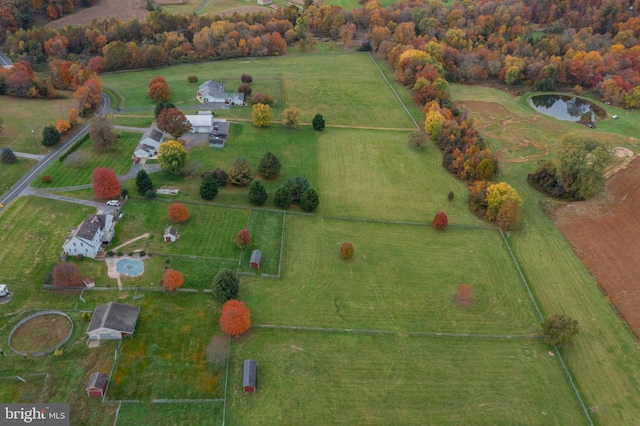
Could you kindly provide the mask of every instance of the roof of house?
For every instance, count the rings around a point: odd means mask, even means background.
[[[193,127],[199,127],[212,126],[213,124],[213,116],[211,115],[201,115],[197,114],[199,115],[186,115],[186,119],[190,122]]]
[[[243,387],[247,386],[251,386],[255,388],[256,384],[256,361],[254,360],[248,359],[244,361],[243,368]]]
[[[88,333],[100,328],[107,328],[124,333],[133,334],[140,310],[140,307],[130,306],[114,302],[110,302],[98,306],[95,310],[87,332]]]
[[[71,238],[76,237],[80,238],[84,240],[91,241],[99,230],[103,230],[106,225],[106,214],[96,214],[94,215],[88,215],[86,220],[82,222],[76,230],[72,233]]]
[[[204,97],[210,96],[221,97],[224,95],[225,86],[212,80],[210,80],[200,85],[199,90],[200,94]]]
[[[106,385],[108,378],[106,374],[99,372],[93,372],[90,377],[87,385],[85,390],[96,389],[104,389]]]
[[[255,263],[259,263],[261,259],[262,255],[262,254],[260,250],[253,250],[251,256],[250,263],[257,262]]]
[[[158,142],[162,141],[163,135],[163,133],[157,129],[152,129],[151,133],[148,136],[148,138],[150,138]]]
[[[165,236],[169,234],[175,236],[177,236],[177,230],[175,227],[171,226],[167,227],[164,233]]]

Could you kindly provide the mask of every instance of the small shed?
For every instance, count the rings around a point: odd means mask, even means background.
[[[176,228],[172,226],[170,226],[165,230],[163,238],[165,242],[175,242],[179,237],[179,235]]]
[[[262,5],[270,5],[272,2],[272,0],[257,0],[257,4]]]
[[[106,391],[107,383],[108,379],[106,374],[99,372],[93,372],[90,377],[87,385],[86,390],[89,396],[96,397],[103,397]]]
[[[262,254],[260,250],[253,250],[251,255],[250,262],[250,267],[256,269],[260,267],[261,257],[262,259]]]
[[[244,361],[243,376],[243,392],[248,393],[256,393],[256,361],[249,359]]]
[[[86,288],[90,288],[88,289],[95,287],[95,281],[92,279],[94,278],[86,278],[83,282]]]

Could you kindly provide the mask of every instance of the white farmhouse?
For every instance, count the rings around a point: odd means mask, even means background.
[[[223,84],[209,80],[201,85],[198,90],[196,97],[197,100],[202,103],[220,103],[236,105],[244,105],[244,93],[230,92],[226,92]]]
[[[154,128],[148,135],[144,136],[139,143],[137,148],[134,153],[134,157],[139,158],[147,158],[152,157],[158,153],[160,143],[162,142],[164,134],[159,130]]]
[[[113,226],[113,216],[109,214],[96,214],[94,215],[88,215],[87,219],[81,223],[78,227],[72,229],[71,234],[67,237],[63,247],[64,253],[71,256],[82,255],[85,257],[95,258],[100,250],[102,242],[109,242],[113,237],[114,233]]]

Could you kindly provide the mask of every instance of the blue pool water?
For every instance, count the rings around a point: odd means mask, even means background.
[[[130,276],[132,277],[141,275],[144,271],[144,266],[143,262],[139,260],[129,259],[119,259],[116,264],[116,271],[122,275]]]

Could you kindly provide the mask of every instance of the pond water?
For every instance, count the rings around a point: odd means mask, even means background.
[[[607,117],[606,111],[595,104],[587,100],[573,96],[563,95],[536,95],[529,98],[529,104],[537,111],[543,114],[551,116],[560,120],[578,122],[584,114],[591,114],[591,121],[603,119]]]
[[[129,259],[119,259],[116,264],[116,271],[122,275],[133,277],[141,275],[144,271],[144,266],[143,262],[139,260]]]

